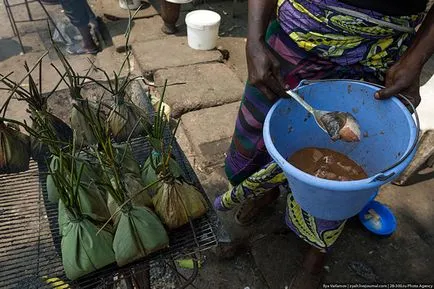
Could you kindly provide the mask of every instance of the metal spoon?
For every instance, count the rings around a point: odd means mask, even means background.
[[[324,111],[315,109],[306,102],[305,100],[292,90],[289,90],[285,92],[297,101],[301,105],[311,114],[313,115],[316,122],[318,126],[332,138],[332,140],[336,140],[340,139],[347,142],[354,142],[360,140],[360,128],[358,124],[356,119],[350,113],[335,111]]]

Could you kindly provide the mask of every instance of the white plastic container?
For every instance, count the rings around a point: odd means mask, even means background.
[[[139,8],[141,4],[141,0],[119,0],[119,4],[120,8],[127,10],[135,10]]]
[[[166,0],[166,2],[168,2],[178,4],[186,4],[191,2],[194,0]]]
[[[221,19],[220,15],[218,13],[208,10],[196,10],[187,14],[185,20],[187,27],[187,32],[188,44],[191,48],[199,50],[210,50],[215,48]]]

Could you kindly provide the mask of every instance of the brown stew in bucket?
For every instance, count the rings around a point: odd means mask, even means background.
[[[360,180],[368,177],[362,167],[345,155],[341,153],[329,149],[321,148],[303,148],[292,155],[288,160],[292,165],[309,174],[317,177],[330,180],[343,181]]]

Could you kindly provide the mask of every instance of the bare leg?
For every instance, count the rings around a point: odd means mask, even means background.
[[[318,274],[322,272],[326,259],[326,253],[325,253],[318,249],[314,247],[310,247],[309,251],[306,253],[304,257],[303,268],[312,274]]]
[[[162,28],[162,31],[166,34],[173,34],[177,32],[176,23],[179,17],[180,11],[180,4],[172,3],[168,2],[164,0],[161,0],[161,16],[164,22],[164,24]]]
[[[296,275],[291,282],[290,289],[315,289],[319,287],[321,280],[323,269],[325,263],[326,257],[326,253],[324,253],[320,250],[314,247],[310,247],[309,251],[305,254],[303,263],[303,267],[298,271]]]

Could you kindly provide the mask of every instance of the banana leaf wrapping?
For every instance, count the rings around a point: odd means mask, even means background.
[[[80,182],[81,182],[81,187],[79,190],[79,196],[82,212],[96,221],[104,221],[110,218],[110,214],[106,205],[105,207],[107,195],[97,188],[96,183],[98,176],[100,170],[98,166],[82,159],[75,159],[77,169],[83,164],[83,171]],[[60,197],[54,182],[53,183],[53,178],[50,173],[47,177],[46,186],[48,198],[49,202],[57,203]],[[59,158],[53,154],[50,164],[50,169],[54,172],[59,169]]]
[[[92,184],[81,184],[81,185],[78,191],[78,197],[82,214],[97,222],[104,222],[108,220],[111,215],[109,210],[106,204],[107,204],[105,197],[97,187],[96,185]],[[47,189],[48,197],[49,201],[55,203],[60,201],[59,195],[52,178],[50,174],[49,179],[47,176]]]
[[[13,126],[7,125],[0,121],[0,173],[16,173],[25,171],[29,169],[30,153],[30,138],[26,135],[20,132],[18,128]]]
[[[106,202],[105,194],[99,190],[97,186],[93,183],[85,184],[82,183],[79,190],[79,200],[81,208],[83,215],[89,216],[93,220],[100,222],[104,222],[108,220],[111,216]]]
[[[116,160],[121,168],[121,170],[126,191],[128,196],[131,197],[135,196],[132,200],[132,204],[135,206],[143,206],[152,207],[152,202],[151,198],[148,193],[148,190],[143,190],[145,186],[140,177],[140,167],[138,163],[134,158],[130,146],[127,144],[112,144],[116,152]],[[114,183],[112,180],[112,186]],[[136,193],[139,193],[136,197]],[[138,192],[143,191],[140,193]]]
[[[94,144],[99,143],[93,132],[91,127],[91,123],[97,121],[97,119],[102,120],[106,119],[103,113],[98,107],[96,103],[91,102],[87,100],[82,100],[78,99],[73,101],[73,107],[71,111],[70,121],[72,130],[73,128],[76,132],[76,137],[74,141],[78,146]]]
[[[124,174],[124,181],[126,189],[127,192],[129,197],[133,197],[132,200],[132,204],[135,206],[144,206],[152,208],[153,207],[153,203],[151,198],[148,193],[148,190],[144,190],[145,186],[142,182],[142,180],[138,176],[131,174]]]
[[[60,198],[59,193],[55,184],[53,180],[53,176],[50,174],[47,175],[46,185],[46,189],[48,197],[48,200],[53,203],[57,203],[58,202]],[[58,170],[59,168],[59,158],[56,156],[52,156],[50,164],[50,170],[54,172]]]
[[[74,280],[94,271],[104,267],[115,262],[115,255],[113,251],[113,235],[107,226],[97,234],[99,228],[90,220],[83,216],[77,217],[70,213],[61,200],[59,203],[59,225],[62,238],[61,243],[62,261],[66,275],[69,279]]]
[[[149,208],[143,207],[130,206],[129,208],[123,208],[121,212],[116,216],[115,221],[116,232],[115,233],[113,243],[113,250],[115,254],[116,261],[119,266],[122,266],[139,259],[159,250],[166,248],[169,244],[169,239],[166,230],[159,219]]]
[[[188,223],[190,219],[194,219],[200,217],[206,213],[208,209],[207,204],[202,194],[193,186],[185,182],[174,179],[170,181],[164,181],[159,186],[156,194],[153,198],[154,207],[156,212],[166,226],[170,229],[174,229],[179,227]]]
[[[56,140],[64,143],[68,143],[72,140],[73,134],[72,130],[67,124],[57,117],[50,113],[45,112],[42,116],[44,119],[38,121],[44,121],[50,125],[56,135]],[[30,137],[31,151],[31,155],[34,160],[38,160],[43,161],[50,153],[49,147],[37,138],[32,135]],[[39,133],[43,129],[37,121],[33,121],[32,125],[32,129]]]
[[[146,160],[142,167],[141,173],[141,177],[144,184],[147,185],[151,184],[157,181],[158,177],[151,163],[152,161],[152,155],[150,155]],[[149,188],[148,190],[150,195],[153,196],[156,194],[156,190],[158,187],[158,183]]]
[[[161,158],[161,154],[153,150],[149,156],[144,163],[141,170],[141,177],[144,185],[148,185],[153,183],[158,180],[158,176],[156,170],[161,164],[162,159]],[[180,178],[186,178],[184,173],[177,162],[171,157],[168,164],[170,174],[175,178],[179,179]],[[157,190],[159,184],[155,184],[149,188],[149,193],[152,197],[156,194]]]
[[[121,168],[122,172],[125,173],[129,173],[133,174],[137,176],[140,176],[140,167],[138,163],[135,159],[132,153],[131,146],[130,148],[129,144],[125,143],[126,144],[113,144],[114,149],[115,147],[116,155],[116,161]]]
[[[151,198],[146,190],[144,190],[145,186],[142,183],[141,179],[130,173],[123,174],[123,180],[127,194],[127,196],[132,198],[131,201],[132,205],[140,207],[146,207],[153,208],[153,203]],[[110,214],[114,215],[118,207],[116,203],[109,194],[107,197],[107,204]],[[114,180],[111,180],[112,186],[116,186]]]
[[[120,142],[128,140],[131,136],[131,138],[137,137],[145,133],[145,129],[140,122],[145,121],[147,117],[141,115],[139,110],[129,103],[122,100],[123,101],[118,101],[113,105],[109,115],[107,119],[111,132],[115,141]],[[140,119],[142,116],[142,120]]]

